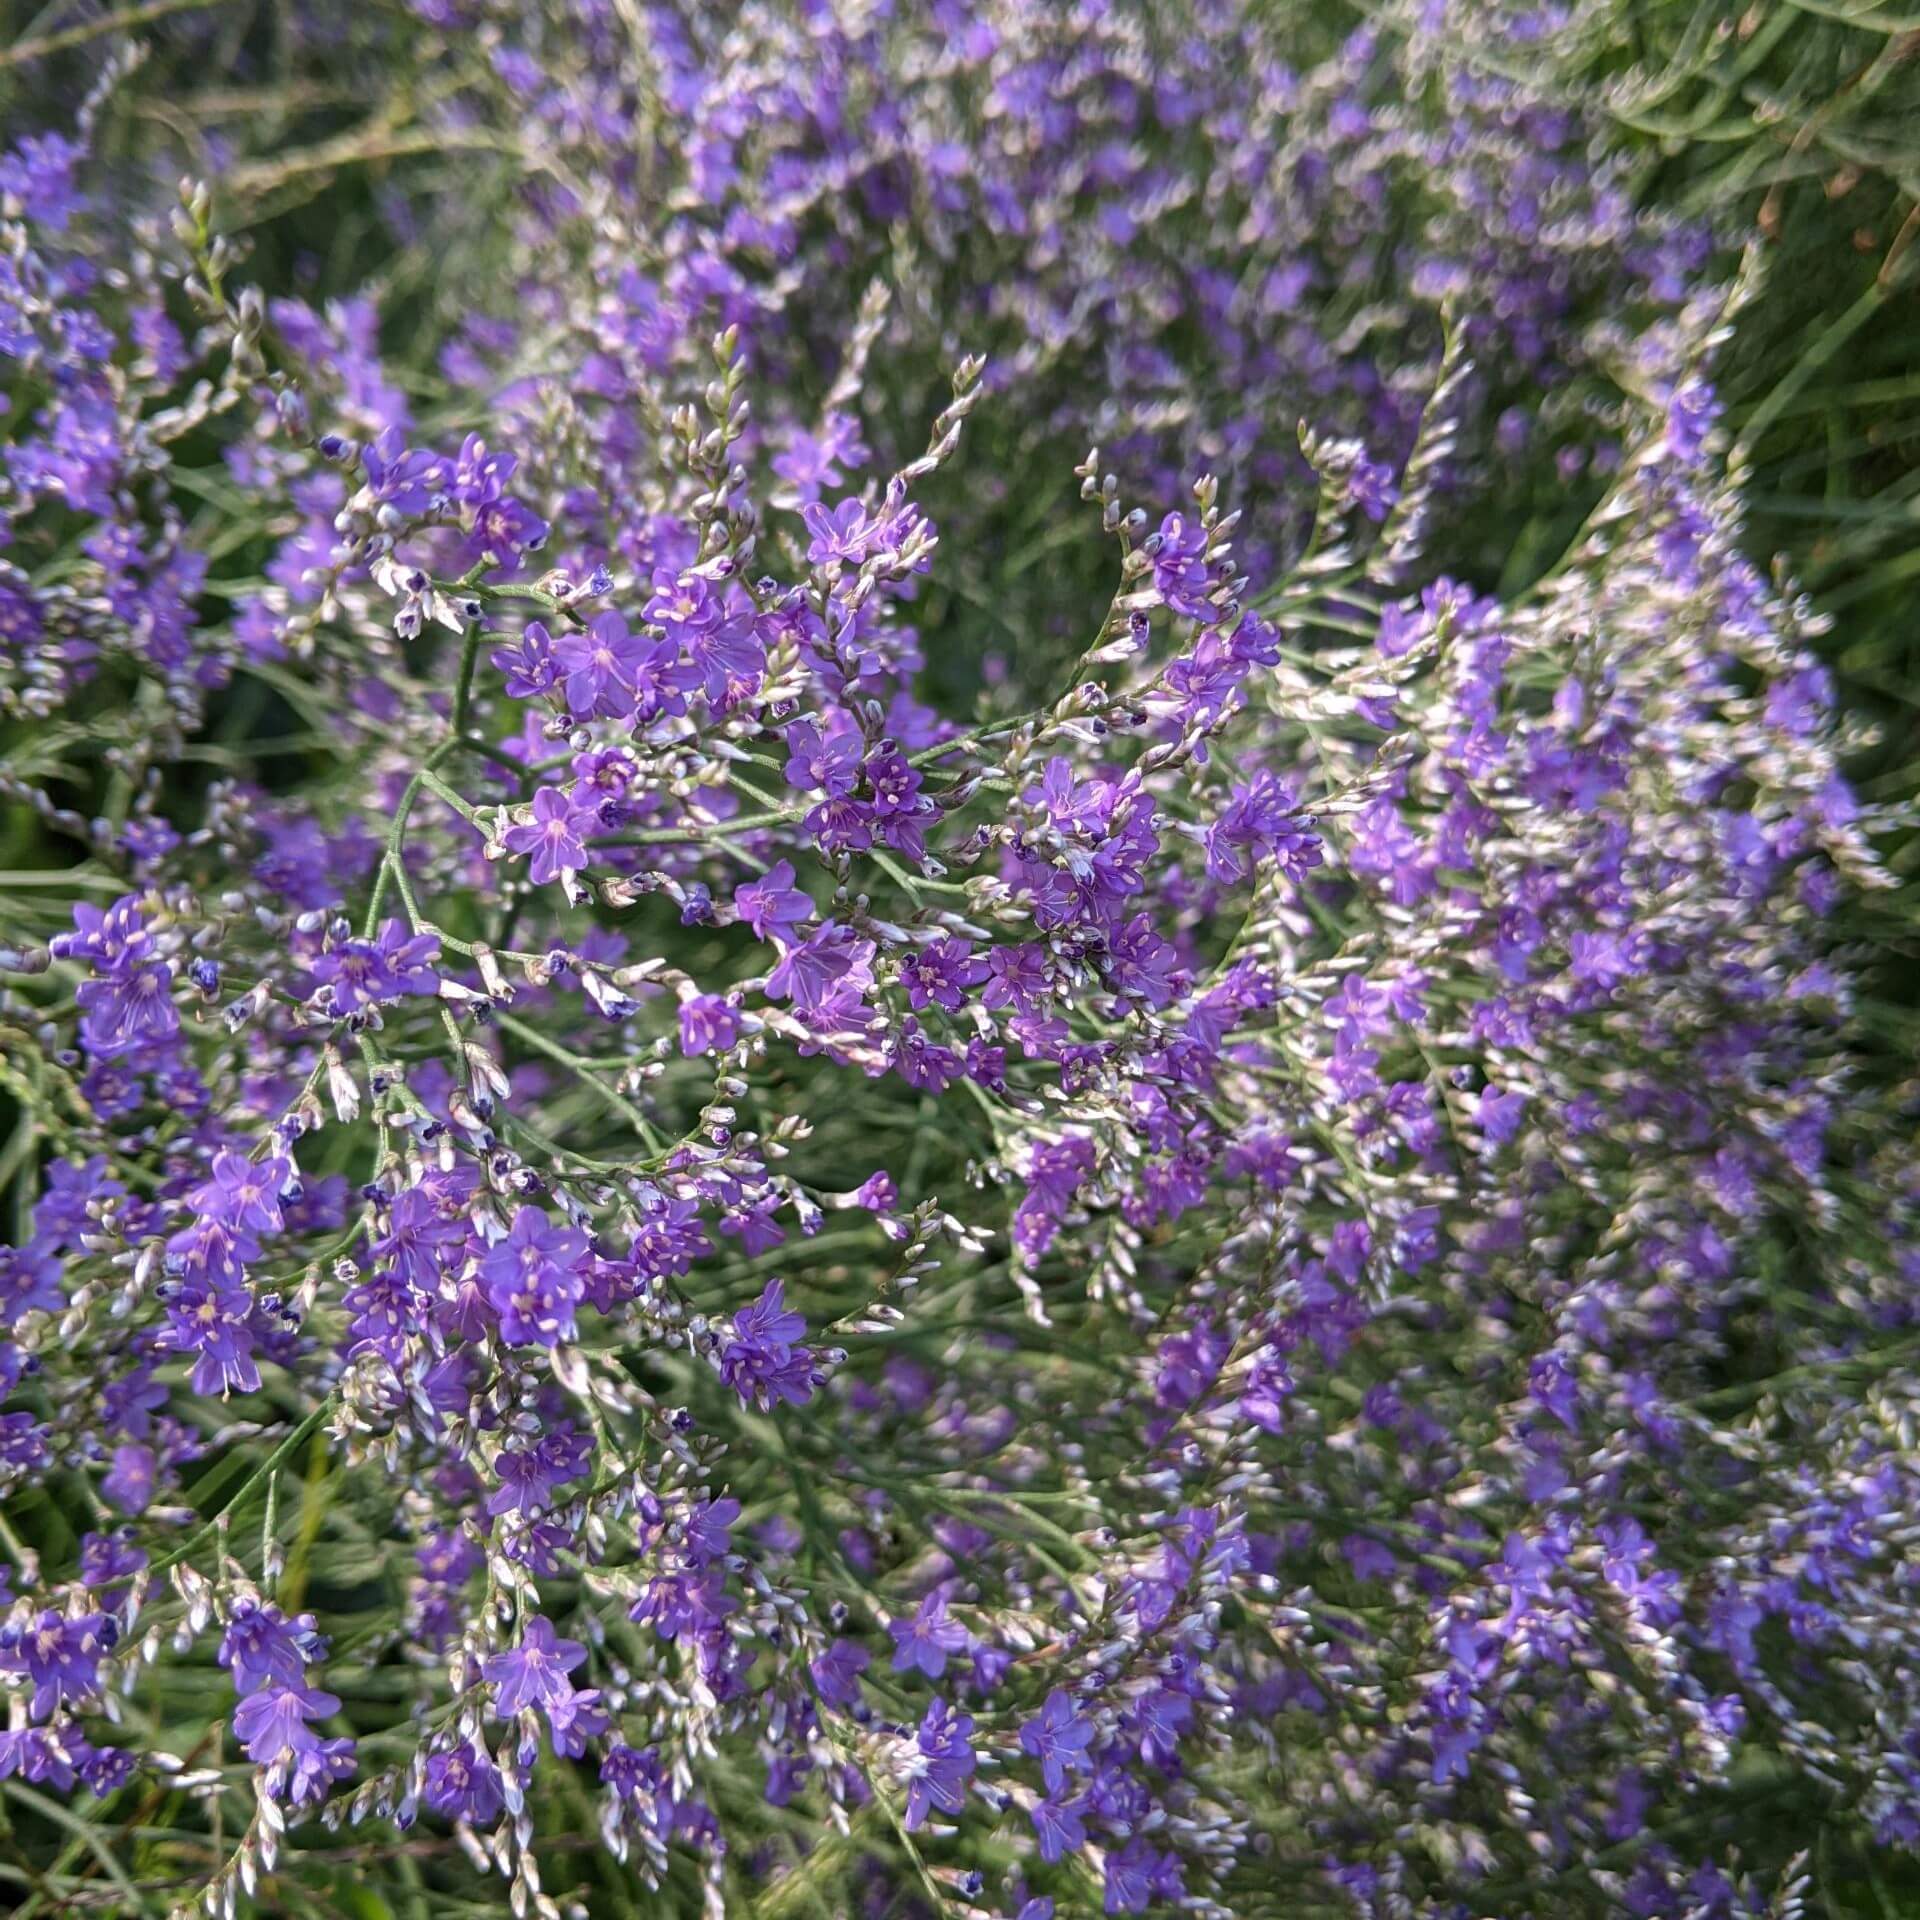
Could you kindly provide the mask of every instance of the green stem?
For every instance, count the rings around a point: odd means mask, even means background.
[[[273,1474],[321,1424],[333,1409],[336,1392],[330,1391],[326,1398],[310,1411],[298,1425],[209,1520],[182,1544],[153,1563],[150,1571],[156,1576],[187,1559],[216,1536],[223,1521],[229,1520],[247,1498]]]

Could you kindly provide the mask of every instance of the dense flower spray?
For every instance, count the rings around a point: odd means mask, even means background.
[[[262,297],[193,182],[164,228],[87,156],[103,101],[0,161],[2,789],[67,864],[7,915],[0,1012],[18,1234],[0,1259],[0,1481],[7,1505],[0,1768],[112,1850],[169,1793],[195,1811],[188,1905],[296,1912],[304,1860],[386,1870],[428,1911],[502,1875],[515,1913],[555,1914],[553,1809],[663,1911],[1200,1912],[1716,1914],[1793,1911],[1798,1871],[1748,1873],[1725,1839],[1753,1780],[1811,1782],[1893,1847],[1920,1839],[1910,1159],[1863,1150],[1835,909],[1882,881],[1802,604],[1748,562],[1710,380],[1748,279],[1633,210],[1568,114],[1459,64],[1441,8],[1294,57],[1250,11],[877,10],[480,7],[424,0],[393,46],[439,78],[448,139],[491,137],[524,164],[507,255],[424,379],[382,361],[373,304]],[[1589,492],[1564,553],[1476,590],[1441,536],[1550,473]],[[169,1745],[171,1677],[226,1690],[199,1748]]]

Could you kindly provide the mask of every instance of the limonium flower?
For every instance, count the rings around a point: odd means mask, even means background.
[[[0,1760],[23,1899],[299,1911],[355,1890],[394,1912],[1197,1914],[1797,1914],[1809,1835],[1847,1864],[1920,1844],[1920,1665],[1910,1572],[1920,1176],[1859,992],[1890,804],[1847,780],[1853,745],[1809,607],[1752,557],[1715,366],[1757,285],[1711,228],[1658,215],[1551,72],[1600,15],[1392,1],[1334,39],[1309,9],[809,6],[418,4],[284,19],[269,61],[192,7],[141,22],[141,46],[63,35],[0,160],[0,774],[31,883],[0,889],[0,1174],[12,1242],[0,1255]],[[251,113],[168,145],[230,64]]]

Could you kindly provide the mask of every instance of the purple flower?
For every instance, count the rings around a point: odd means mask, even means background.
[[[1014,1242],[1024,1262],[1033,1264],[1051,1247],[1062,1220],[1095,1167],[1096,1153],[1092,1140],[1080,1135],[1071,1135],[1061,1140],[1034,1147],[1027,1172],[1028,1190],[1015,1214]]]
[[[1396,473],[1392,465],[1363,456],[1356,461],[1348,478],[1348,487],[1351,498],[1369,520],[1378,523],[1384,521],[1393,503],[1399,498],[1400,490]]]
[[[682,1003],[679,1012],[681,1047],[684,1056],[691,1057],[726,1051],[735,1045],[743,1030],[738,1009],[720,995],[694,995]]]
[[[865,556],[877,528],[868,522],[864,505],[856,498],[848,498],[832,508],[816,503],[805,506],[801,513],[810,537],[807,558],[816,565],[856,562]]]
[[[950,1655],[965,1655],[972,1645],[972,1637],[961,1623],[948,1618],[945,1596],[937,1591],[923,1598],[912,1617],[892,1619],[887,1628],[896,1643],[891,1665],[896,1672],[919,1671],[936,1680],[944,1676]]]
[[[1092,1722],[1076,1714],[1071,1696],[1061,1687],[1051,1690],[1040,1715],[1026,1722],[1020,1729],[1019,1739],[1022,1750],[1039,1761],[1048,1793],[1056,1795],[1062,1790],[1069,1771],[1085,1769],[1090,1763],[1088,1752],[1093,1733]]]
[[[1136,1837],[1123,1848],[1108,1854],[1106,1862],[1103,1912],[1110,1916],[1144,1911],[1154,1900],[1176,1900],[1183,1890],[1181,1865],[1178,1854],[1160,1850],[1144,1837]]]
[[[743,921],[751,927],[756,939],[783,938],[785,929],[803,923],[813,915],[812,897],[793,886],[795,871],[790,861],[782,860],[774,864],[762,877],[735,890],[734,902]]]
[[[75,1735],[67,1734],[66,1743],[80,1776],[90,1792],[101,1799],[117,1791],[131,1780],[137,1769],[136,1755],[124,1748],[100,1748],[81,1741]]]
[[[928,1707],[905,1763],[908,1792],[906,1827],[910,1832],[921,1827],[932,1809],[950,1815],[959,1813],[964,1803],[967,1783],[976,1768],[975,1754],[969,1740],[974,1724],[971,1717],[953,1709],[938,1697]]]
[[[318,1806],[326,1797],[332,1786],[352,1775],[356,1764],[356,1744],[349,1736],[328,1740],[317,1740],[294,1748],[286,1792],[288,1803],[295,1808]]]
[[[193,1194],[193,1205],[204,1214],[237,1229],[271,1233],[281,1231],[283,1221],[279,1193],[293,1178],[292,1162],[278,1154],[258,1163],[228,1150],[215,1155],[212,1178]]]
[[[454,1747],[432,1754],[426,1764],[423,1798],[432,1810],[448,1818],[484,1827],[492,1823],[505,1805],[500,1776],[486,1749],[464,1742]]]
[[[524,555],[545,545],[550,526],[513,495],[503,495],[472,507],[472,527],[459,549],[456,565],[463,570],[481,562],[517,569]]]
[[[965,1006],[968,991],[988,979],[991,969],[988,959],[974,955],[972,941],[949,935],[929,945],[909,952],[900,963],[899,978],[908,995],[910,1005],[917,1013],[931,1005],[957,1013]]]
[[[0,1672],[22,1675],[34,1684],[28,1710],[33,1720],[47,1720],[59,1706],[88,1703],[99,1693],[100,1662],[117,1638],[117,1628],[110,1617],[96,1612],[70,1617],[49,1608],[21,1625],[0,1629]]]
[[[861,938],[851,929],[830,921],[818,928],[803,941],[785,949],[766,982],[769,997],[790,1000],[796,1012],[808,1015],[837,1015],[857,1000],[872,983],[871,965],[876,950],[874,942]]]
[[[341,1701],[332,1694],[295,1683],[273,1682],[247,1695],[233,1713],[233,1732],[256,1765],[271,1765],[285,1755],[317,1752],[322,1744],[307,1723],[327,1718],[340,1711]]]
[[[1082,1817],[1083,1801],[1063,1804],[1053,1799],[1046,1799],[1035,1804],[1030,1811],[1042,1860],[1049,1864],[1055,1864],[1069,1853],[1076,1852],[1086,1844],[1086,1829]]]
[[[589,865],[588,856],[581,837],[595,825],[587,816],[578,815],[564,795],[554,787],[544,787],[533,797],[531,821],[507,829],[500,842],[509,852],[531,855],[530,875],[535,885],[547,885]]]
[[[562,671],[550,633],[543,623],[534,621],[527,624],[516,646],[496,649],[490,655],[491,664],[502,673],[504,690],[511,699],[522,700],[536,699],[559,684]]]
[[[552,642],[552,652],[570,711],[579,717],[625,718],[635,713],[639,680],[658,652],[657,644],[630,632],[620,614],[610,610],[595,616],[584,631],[569,631]]]
[[[82,900],[73,907],[74,932],[55,935],[48,945],[55,958],[88,962],[99,971],[106,972],[151,958],[152,938],[144,930],[141,902],[136,896],[126,894],[102,909]]]
[[[1294,811],[1294,790],[1263,769],[1251,781],[1235,784],[1230,802],[1207,833],[1207,872],[1222,882],[1235,882],[1245,877],[1256,859],[1274,859],[1288,878],[1296,880],[1322,863],[1321,841],[1309,822]]]
[[[411,934],[398,919],[384,920],[374,940],[346,939],[321,954],[308,968],[314,999],[325,989],[325,1004],[335,1016],[351,1015],[369,1006],[389,1004],[409,995],[435,996],[438,992],[439,941],[432,934]]]
[[[101,1480],[102,1495],[124,1512],[135,1514],[142,1512],[151,1500],[156,1478],[156,1462],[152,1448],[130,1442],[115,1449],[110,1470]]]
[[[741,1514],[741,1503],[729,1495],[717,1500],[708,1499],[689,1508],[684,1522],[686,1551],[691,1564],[697,1567],[725,1557],[731,1550],[731,1529]]]
[[[257,1391],[261,1383],[255,1356],[255,1300],[245,1287],[221,1278],[192,1276],[179,1282],[165,1304],[167,1323],[154,1342],[162,1350],[194,1354],[193,1391],[204,1394]]]
[[[131,1528],[121,1527],[108,1534],[89,1532],[81,1538],[81,1579],[86,1586],[93,1588],[103,1587],[138,1570],[148,1564],[147,1552],[135,1543]]]
[[[731,1335],[721,1345],[719,1363],[722,1377],[743,1401],[752,1400],[764,1409],[780,1401],[803,1405],[810,1397],[820,1378],[814,1358],[798,1344],[806,1332],[806,1321],[784,1305],[784,1281],[770,1279],[756,1303],[734,1315]]]
[[[598,1704],[599,1690],[585,1690],[545,1703],[551,1744],[556,1756],[576,1759],[583,1756],[589,1741],[603,1737],[612,1723]]]
[[[273,1604],[245,1600],[236,1605],[219,1649],[218,1664],[230,1670],[237,1693],[252,1693],[274,1681],[296,1688],[304,1682],[307,1664],[325,1657],[326,1641],[317,1633],[312,1615],[302,1615],[290,1620]]]
[[[689,663],[688,683],[703,688],[710,701],[723,698],[732,679],[757,679],[764,657],[750,618],[727,608],[712,584],[697,574],[676,575],[661,568],[653,576],[654,592],[645,609],[645,618],[662,626],[668,641],[685,655]]]
[[[109,1059],[146,1044],[167,1040],[179,1029],[179,1015],[171,999],[173,972],[163,961],[120,964],[113,973],[81,983],[74,996],[82,1011],[81,1034],[90,1054]]]
[[[499,1316],[502,1335],[510,1344],[552,1346],[573,1336],[575,1310],[586,1289],[582,1268],[588,1251],[586,1237],[575,1227],[554,1222],[538,1207],[518,1207],[509,1233],[490,1248],[478,1268],[487,1299]]]
[[[823,790],[829,799],[843,797],[855,790],[865,750],[865,740],[856,722],[838,710],[829,716],[823,728],[809,721],[797,721],[788,726],[785,737],[789,756],[785,773],[787,784],[801,790]]]
[[[878,749],[867,757],[863,765],[863,774],[872,798],[873,810],[882,817],[916,811],[927,804],[920,799],[921,776],[892,741],[884,741]]]
[[[651,1625],[664,1639],[703,1638],[721,1627],[734,1606],[726,1592],[724,1569],[684,1569],[649,1581],[629,1610],[629,1617],[638,1623]]]
[[[1692,377],[1675,387],[1667,402],[1666,441],[1675,458],[1687,467],[1699,464],[1709,432],[1723,410],[1712,386],[1704,380]]]
[[[37,1238],[23,1247],[0,1249],[0,1324],[15,1324],[29,1312],[58,1312],[67,1299],[61,1287],[62,1265],[51,1242]]]
[[[1210,621],[1218,616],[1210,597],[1213,583],[1206,563],[1207,537],[1204,529],[1178,513],[1168,513],[1160,525],[1153,554],[1154,585],[1173,611],[1201,621]]]
[[[586,1649],[579,1643],[558,1638],[549,1619],[535,1615],[527,1624],[519,1646],[484,1658],[481,1665],[483,1679],[498,1688],[493,1711],[503,1720],[532,1707],[565,1707],[575,1694],[567,1675],[585,1661]]]
[[[488,1499],[488,1514],[518,1512],[536,1516],[552,1505],[556,1488],[583,1475],[594,1454],[592,1438],[565,1423],[529,1446],[503,1448],[494,1461],[494,1471],[501,1484]]]
[[[59,135],[28,136],[0,158],[0,195],[19,201],[28,219],[53,232],[64,232],[72,216],[87,204],[75,187],[75,177],[79,164],[87,155],[84,147]]]
[[[818,436],[796,430],[785,449],[770,462],[773,472],[793,487],[803,506],[816,502],[823,488],[841,485],[844,478],[840,465],[856,467],[869,457],[857,420],[837,410],[827,415]]]
[[[809,1670],[821,1699],[836,1707],[847,1708],[854,1706],[860,1699],[859,1678],[871,1664],[869,1651],[854,1640],[842,1638],[834,1641],[827,1651],[810,1661]]]
[[[1477,1117],[1488,1146],[1495,1147],[1505,1144],[1516,1135],[1523,1121],[1527,1097],[1522,1090],[1498,1090],[1489,1086],[1480,1093],[1477,1105]]]

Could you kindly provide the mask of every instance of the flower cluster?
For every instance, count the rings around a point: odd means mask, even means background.
[[[418,1908],[486,1899],[557,1917],[558,1820],[664,1910],[1068,1914],[1330,1912],[1791,1912],[1797,1868],[1737,1849],[1750,1782],[1832,1803],[1880,1846],[1920,1844],[1920,1618],[1910,1566],[1920,1175],[1874,1128],[1836,915],[1883,875],[1804,605],[1747,559],[1711,383],[1715,350],[1752,286],[1698,234],[1637,213],[1575,115],[1460,58],[1460,9],[1412,8],[1328,49],[1260,9],[749,7],[726,28],[703,9],[424,0],[376,48],[431,103],[427,134],[502,159],[510,207],[426,201],[455,237],[491,222],[505,266],[467,289],[432,376],[382,346],[372,297],[264,298],[196,185],[165,223],[88,148],[111,94],[0,160],[0,776],[51,882],[0,906],[0,1084],[20,1120],[0,1162],[21,1230],[1,1257],[1,1773],[62,1794],[105,1860],[172,1794],[208,1910],[298,1911],[301,1875],[390,1870]],[[1580,503],[1556,561],[1508,550],[1513,503],[1545,476]],[[55,1826],[35,1899],[80,1886]],[[232,1678],[222,1735],[205,1734],[212,1661]]]

